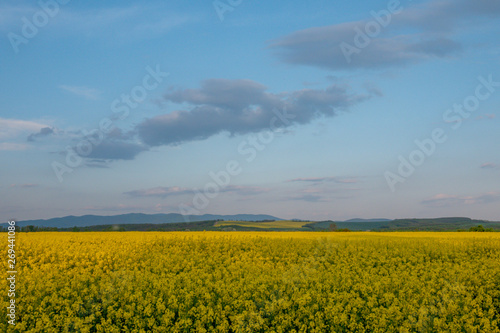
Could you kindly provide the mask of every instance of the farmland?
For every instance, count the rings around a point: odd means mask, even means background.
[[[4,319],[0,324],[0,331],[45,332],[384,332],[500,332],[500,233],[433,233],[427,232],[361,233],[267,232],[128,232],[124,233],[102,232],[71,233],[67,232],[18,233],[17,325],[11,328]],[[1,300],[4,313],[8,299],[5,294]]]
[[[214,226],[217,227],[231,226],[248,228],[269,229],[300,229],[304,226],[312,222],[306,221],[298,221],[280,220],[277,221],[254,222],[252,221],[220,221],[216,222]]]

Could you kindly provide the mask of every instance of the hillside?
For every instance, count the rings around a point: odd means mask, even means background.
[[[490,228],[500,230],[500,222],[495,222],[459,217],[448,217],[446,218],[424,219],[400,219],[394,220],[380,227],[381,231],[401,230],[404,231],[419,230],[424,231],[444,231],[467,230],[478,225],[482,225],[486,228]]]
[[[485,221],[461,217],[447,217],[443,218],[415,219],[399,219],[386,221],[370,222],[334,222],[338,229],[346,228],[355,231],[437,231],[448,231],[467,230],[478,225],[482,225],[486,228],[489,228],[500,231],[500,222]],[[308,225],[314,230],[325,230],[329,228],[332,221],[322,221]]]
[[[351,219],[343,221],[344,222],[388,222],[393,220],[382,218],[364,219],[358,218],[355,218]]]
[[[221,229],[214,227],[215,219],[210,221],[185,222],[177,223],[149,224],[125,224],[103,225],[96,225],[84,227],[59,228],[58,231],[106,231],[215,231]]]
[[[278,221],[265,221],[261,222],[241,221],[219,221],[215,223],[215,227],[223,228],[224,227],[229,228],[233,228],[237,230],[241,230],[242,228],[246,230],[274,230],[278,231],[283,230],[309,230],[302,227],[312,222],[308,221],[299,221],[281,220]]]
[[[398,219],[394,220],[376,219],[365,220],[361,219],[354,219],[346,221],[321,221],[317,222],[279,219],[269,215],[254,215],[248,214],[226,215],[195,215],[183,217],[179,214],[125,214],[113,216],[101,216],[89,215],[77,217],[73,216],[44,220],[21,221],[16,223],[18,227],[34,226],[40,228],[55,228],[60,231],[183,231],[187,230],[196,231],[229,231],[233,230],[242,231],[331,231],[330,227],[333,222],[337,229],[347,229],[354,231],[466,231],[481,224],[485,228],[500,232],[500,222],[485,221],[461,217],[454,217],[423,219]],[[0,224],[0,228],[5,228],[6,224]]]
[[[194,222],[214,220],[230,220],[247,221],[270,220],[282,220],[273,216],[261,214],[247,214],[225,215],[214,215],[210,214],[198,215],[183,215],[174,213],[166,214],[153,214],[132,213],[112,216],[85,215],[83,216],[70,216],[41,220],[34,220],[18,221],[16,224],[21,227],[31,225],[41,227],[71,228],[72,227],[86,227],[98,225],[114,225],[137,224],[158,224],[171,223]],[[5,227],[5,223],[0,225]]]

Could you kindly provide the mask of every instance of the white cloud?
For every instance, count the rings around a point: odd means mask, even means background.
[[[60,85],[59,88],[60,88],[71,93],[85,98],[91,100],[98,100],[101,93],[100,91],[96,89],[83,86],[78,86]]]
[[[175,186],[171,187],[158,187],[146,189],[129,191],[123,194],[133,197],[157,197],[164,198],[172,196],[184,195],[188,194],[191,195],[196,193],[196,188],[186,188]],[[230,193],[237,194],[243,196],[250,196],[259,194],[264,193],[269,191],[269,189],[260,187],[251,186],[229,185],[219,189],[219,193]]]
[[[0,140],[10,139],[15,138],[21,135],[25,135],[27,133],[31,133],[40,131],[43,127],[48,127],[48,125],[39,123],[34,121],[29,121],[17,119],[10,119],[0,118]]]
[[[306,182],[320,184],[318,183],[328,182],[332,182],[344,184],[349,184],[356,183],[359,181],[355,178],[341,177],[314,177],[312,178],[297,178],[286,181],[289,182]]]
[[[495,202],[500,200],[500,193],[496,192],[490,192],[475,196],[464,196],[444,194],[444,193],[437,194],[427,199],[422,201],[422,204],[435,207],[458,206],[480,204]]]
[[[176,27],[184,24],[193,19],[191,14],[181,14],[173,12],[164,5],[143,5],[119,6],[91,9],[77,9],[73,6],[60,6],[59,11],[51,19],[50,25],[47,29],[57,30],[57,34],[74,34],[80,37],[101,38],[116,40],[124,40],[148,38],[161,36],[169,32]],[[40,6],[34,5],[16,5],[0,6],[0,31],[19,33],[22,26],[22,17],[30,19],[35,12],[42,10]]]
[[[351,93],[346,86],[333,84],[324,89],[304,89],[290,92],[274,93],[267,92],[267,87],[255,81],[244,79],[213,79],[204,80],[199,89],[185,89],[170,91],[164,96],[166,100],[179,104],[184,103],[189,105],[186,110],[178,110],[146,119],[137,125],[135,129],[140,139],[149,146],[169,145],[174,146],[190,141],[203,140],[220,133],[225,132],[231,135],[241,135],[249,133],[257,133],[276,125],[280,130],[289,128],[296,124],[307,124],[321,117],[332,117],[369,98],[369,96]],[[277,113],[281,114],[281,118],[277,118]],[[273,122],[279,120],[278,125]]]
[[[364,20],[346,22],[327,26],[321,26],[300,30],[274,40],[270,41],[270,47],[281,60],[291,64],[312,66],[334,70],[349,70],[383,68],[409,65],[433,59],[444,59],[454,57],[462,53],[464,46],[455,38],[460,27],[481,25],[490,22],[500,15],[500,5],[499,1],[481,0],[431,0],[418,4],[414,4],[406,8],[403,4],[397,6],[393,15],[383,8],[387,16],[382,20],[386,22],[381,24],[380,18],[369,17]],[[374,26],[379,29],[368,38],[367,29]],[[365,37],[364,42],[359,42],[361,34],[362,30]]]

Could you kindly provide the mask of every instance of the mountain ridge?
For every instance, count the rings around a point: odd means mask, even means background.
[[[176,213],[170,213],[166,214],[162,213],[158,214],[128,213],[129,214],[112,215],[108,216],[96,215],[88,215],[76,216],[72,215],[61,217],[47,219],[25,220],[15,222],[19,227],[31,225],[42,227],[70,228],[73,227],[83,227],[101,225],[128,224],[159,224],[170,223],[193,222],[212,220],[239,220],[243,221],[274,220],[283,220],[267,214],[246,214],[224,215],[209,214],[197,215],[183,215]],[[7,224],[3,222],[1,225]]]

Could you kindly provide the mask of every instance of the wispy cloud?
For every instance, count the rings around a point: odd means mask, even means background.
[[[315,27],[295,32],[270,42],[270,47],[281,60],[287,63],[312,66],[334,70],[353,70],[362,68],[367,69],[404,66],[432,59],[447,58],[460,54],[463,48],[462,44],[453,39],[459,27],[464,24],[480,24],[481,20],[494,19],[500,15],[500,4],[496,1],[480,0],[476,1],[468,0],[449,1],[445,0],[432,0],[405,8],[399,13],[392,15],[390,22],[384,27],[379,24],[381,34],[370,39],[368,44],[350,57],[348,61],[340,46],[344,42],[354,47],[354,41],[359,31],[364,29],[368,22],[377,22],[373,17],[365,20],[348,22],[322,27]]]
[[[133,39],[154,38],[162,36],[174,29],[196,19],[192,15],[173,12],[167,5],[161,4],[152,5],[144,3],[140,5],[120,6],[107,6],[96,9],[86,9],[67,6],[61,6],[57,15],[51,19],[51,25],[47,28],[57,29],[59,34],[76,34],[90,38],[119,38],[120,40]],[[0,30],[9,31],[22,27],[21,17],[30,17],[36,12],[42,10],[40,6],[32,5],[5,5],[0,8]]]
[[[316,186],[310,186],[295,191],[292,195],[287,196],[281,200],[287,201],[289,200],[294,201],[317,202],[331,202],[336,200],[343,199],[351,197],[351,192],[359,190],[358,188],[354,188],[336,189],[330,187],[322,186],[324,187]],[[318,183],[310,183],[315,185]]]
[[[10,119],[0,118],[0,140],[5,139],[10,139],[15,138],[21,135],[25,135],[27,133],[40,131],[43,128],[48,126],[34,121],[29,121],[17,119]]]
[[[353,184],[358,182],[358,180],[354,178],[340,177],[320,177],[316,178],[297,178],[286,181],[289,182],[297,182],[316,183],[333,182],[337,183],[346,184]]]
[[[190,194],[194,192],[190,189],[179,187],[173,186],[175,187],[156,187],[147,189],[128,191],[123,194],[133,197],[155,197],[164,198],[172,196],[176,196],[186,194]]]
[[[302,201],[309,202],[324,202],[328,201],[327,199],[320,195],[314,194],[300,194],[302,195],[293,196],[288,198],[288,200]]]
[[[384,95],[381,89],[375,84],[371,82],[366,82],[364,85],[364,87],[368,92],[374,96],[381,97]]]
[[[81,10],[77,11],[73,10],[68,10],[62,15],[61,20],[69,29],[83,31],[87,36],[100,37],[112,36],[131,39],[152,38],[159,37],[169,32],[173,29],[195,19],[189,15],[175,13],[168,9],[161,6],[155,6],[143,4],[139,5],[118,7],[111,7],[94,10]],[[103,32],[103,28],[116,27],[121,27],[120,31],[114,29],[113,35]]]
[[[489,163],[483,163],[480,167],[483,169],[500,169],[500,164],[491,163],[487,162]]]
[[[457,206],[479,204],[489,203],[493,202],[500,201],[500,193],[496,192],[491,192],[483,194],[476,196],[465,196],[442,194],[438,194],[430,198],[426,199],[421,202],[422,204],[434,207],[440,207]]]
[[[123,194],[133,197],[152,197],[165,198],[173,196],[177,196],[189,194],[190,195],[195,194],[198,190],[195,188],[187,188],[174,186],[172,187],[156,187],[147,189],[128,191]],[[243,196],[250,196],[259,194],[264,193],[269,191],[269,189],[260,187],[250,186],[232,185],[219,188],[218,193],[231,193]]]
[[[100,91],[96,89],[83,86],[78,86],[60,85],[59,88],[66,91],[89,100],[98,100],[101,94],[101,92]]]
[[[495,119],[496,115],[494,114],[483,114],[485,115],[481,115],[476,118],[476,119],[481,120],[491,120]]]
[[[228,192],[243,196],[251,196],[260,194],[265,193],[271,191],[267,188],[254,186],[245,186],[233,185],[229,185],[222,189],[221,193],[226,193]]]

